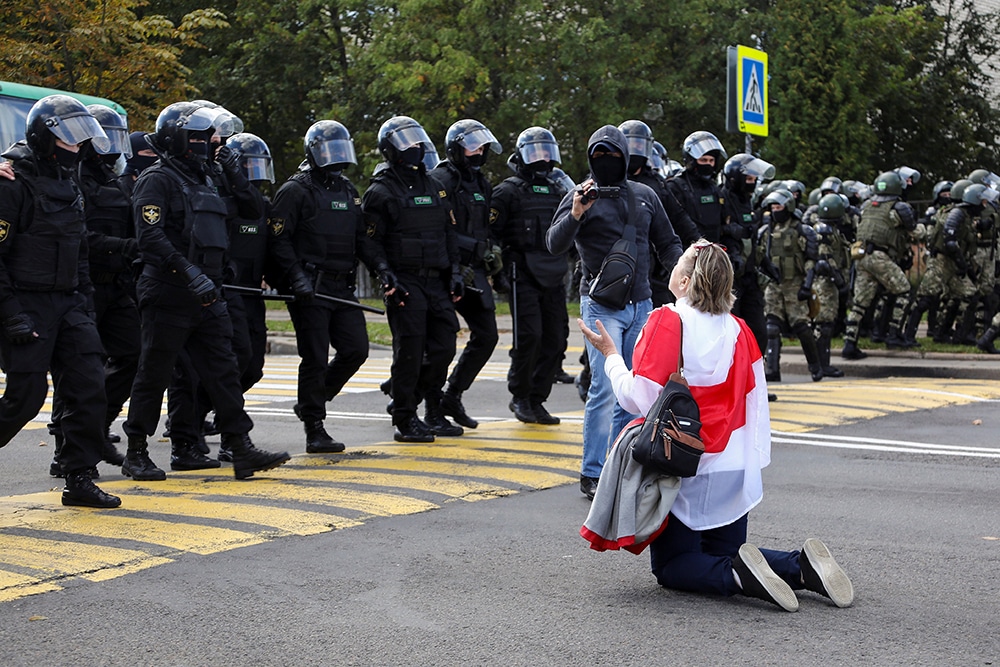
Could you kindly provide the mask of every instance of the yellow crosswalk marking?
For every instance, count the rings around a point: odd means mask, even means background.
[[[0,552],[6,565],[40,572],[48,576],[61,577],[75,575],[93,581],[103,580],[129,572],[133,572],[171,562],[169,558],[152,555],[143,551],[90,544],[86,544],[18,535],[0,535]]]

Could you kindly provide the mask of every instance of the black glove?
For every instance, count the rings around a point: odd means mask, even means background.
[[[811,287],[803,283],[800,287],[797,293],[797,299],[800,301],[806,301],[812,298],[812,292]]]
[[[299,303],[306,303],[311,301],[315,295],[315,289],[313,283],[303,271],[299,270],[294,272],[290,278],[290,287],[295,297],[295,301]]]
[[[400,287],[395,275],[391,270],[387,268],[378,270],[378,277],[383,293]]]
[[[508,275],[506,271],[502,271],[492,277],[492,284],[495,291],[500,294],[506,294],[511,292],[511,283]]]
[[[127,264],[130,264],[139,257],[139,251],[137,241],[135,238],[122,238],[119,247],[119,252]]]
[[[32,342],[37,339],[34,329],[34,324],[30,317],[25,313],[22,312],[8,317],[3,320],[4,333],[10,342],[17,345]]]
[[[229,174],[236,172],[239,173],[239,163],[240,153],[226,145],[222,145],[218,150],[215,157],[216,162]]]
[[[208,305],[218,300],[220,296],[215,284],[208,276],[203,273],[194,265],[190,265],[182,272],[188,281],[187,288],[202,305]]]
[[[452,271],[449,290],[452,296],[459,298],[463,297],[465,292],[465,284],[462,271],[456,265]]]

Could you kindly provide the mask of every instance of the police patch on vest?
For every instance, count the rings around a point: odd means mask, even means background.
[[[429,205],[433,204],[433,198],[429,196],[417,196],[413,198],[416,205]]]
[[[335,200],[331,202],[331,206],[332,210],[344,211],[349,209],[347,201],[339,201]]]
[[[11,226],[9,222],[4,220],[0,220],[0,243],[6,240],[8,236],[10,227]]]
[[[161,211],[159,206],[155,205],[146,205],[142,207],[141,212],[142,217],[148,224],[153,225],[157,224],[161,218]]]
[[[475,193],[474,192],[473,197],[475,201],[485,201],[485,197],[481,194],[479,193]]]
[[[270,218],[268,221],[271,232],[273,236],[279,236],[283,232],[285,225],[284,219],[279,218]]]
[[[244,225],[240,225],[239,232],[241,234],[247,234],[256,235],[258,232],[258,225],[254,224],[246,224]]]
[[[700,202],[703,204],[711,204],[715,202],[715,198],[714,195],[705,195],[700,198]]]
[[[544,194],[550,194],[551,192],[549,186],[533,185],[531,190],[535,193]]]

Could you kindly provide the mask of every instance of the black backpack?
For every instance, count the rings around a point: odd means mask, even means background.
[[[681,322],[677,371],[671,374],[667,383],[647,414],[640,432],[633,443],[632,457],[646,468],[650,468],[665,475],[690,478],[696,474],[701,457],[705,450],[700,434],[701,427],[699,406],[692,395],[687,381],[683,376],[683,359],[682,355],[683,327]]]

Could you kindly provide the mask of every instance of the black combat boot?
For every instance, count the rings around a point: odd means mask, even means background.
[[[826,323],[819,325],[816,345],[824,377],[833,377],[838,378],[844,376],[844,372],[837,368],[832,366],[830,361],[831,353],[832,324]]]
[[[767,382],[781,382],[780,363],[780,356],[781,342],[780,335],[775,337],[769,335],[765,352],[765,378]]]
[[[275,453],[258,449],[254,446],[248,434],[241,434],[223,433],[222,438],[222,444],[232,452],[234,475],[236,479],[246,479],[257,473],[275,468],[289,461],[290,457],[287,452]]]
[[[166,479],[166,473],[152,462],[148,454],[148,445],[144,438],[130,438],[128,440],[128,448],[122,467],[122,474],[137,481],[158,481]]]
[[[808,324],[803,322],[796,325],[793,330],[798,338],[805,357],[812,380],[815,382],[822,380],[824,376],[822,367],[817,349],[816,342],[811,328]]]
[[[938,326],[932,340],[938,343],[946,343],[950,342],[952,331],[952,326],[956,318],[960,308],[960,302],[956,299],[950,299],[947,304],[943,312],[939,315],[938,322]]]
[[[547,411],[542,402],[538,401],[531,401],[530,406],[536,418],[537,423],[544,425],[556,425],[561,423],[560,418],[553,415]]]
[[[898,325],[892,324],[889,329],[885,342],[886,348],[892,350],[901,349],[905,349],[909,347],[905,339],[901,333]]]
[[[59,460],[64,443],[64,438],[60,429],[54,425],[49,424],[49,432],[54,436],[55,448],[53,459],[50,465],[50,476],[57,478],[63,478],[65,475]],[[96,466],[85,469],[86,474],[92,479],[96,479],[100,478],[100,474]]]
[[[106,435],[103,441],[102,451],[101,454],[102,460],[111,465],[116,466],[120,466],[124,461],[124,456],[116,447],[111,438]]]
[[[474,429],[478,427],[478,421],[468,415],[461,401],[461,393],[449,387],[442,397],[440,404],[441,410],[443,414],[453,419],[459,425],[467,428]]]
[[[845,338],[844,342],[844,346],[841,353],[842,358],[850,360],[858,360],[866,358],[868,355],[857,346],[857,341]]]
[[[952,337],[952,343],[960,345],[975,346],[976,344],[975,328],[976,324],[976,309],[978,300],[978,296],[973,296],[971,301],[965,305],[965,309],[960,318],[956,318],[956,329]]]
[[[920,347],[920,343],[916,339],[916,332],[924,312],[929,307],[929,299],[921,296],[912,306],[910,312],[907,317],[905,326],[902,333],[902,336],[907,347]]]
[[[451,423],[445,416],[441,408],[441,404],[439,400],[428,397],[425,402],[426,405],[424,422],[435,436],[450,437],[455,437],[463,435],[464,431],[461,427]]]
[[[524,423],[537,423],[537,418],[528,399],[513,397],[509,404],[509,408],[518,420]]]
[[[996,354],[1000,353],[994,346],[994,342],[998,335],[998,328],[990,325],[986,330],[982,336],[976,341],[977,348],[989,354]]]
[[[173,441],[171,444],[171,470],[178,471],[185,471],[220,468],[221,464],[218,460],[210,458],[204,455],[195,444],[181,441]]]
[[[306,448],[307,453],[337,453],[345,451],[345,444],[335,440],[327,433],[321,420],[316,421],[308,421],[303,423],[307,441]]]
[[[82,469],[71,472],[66,475],[66,484],[62,496],[62,504],[66,506],[77,506],[99,508],[115,508],[121,506],[121,498],[108,494],[95,485],[89,475],[88,469]]]
[[[395,424],[394,436],[394,440],[398,442],[421,443],[433,443],[435,440],[435,435],[428,427],[425,423],[420,420],[414,415],[413,415]]]

